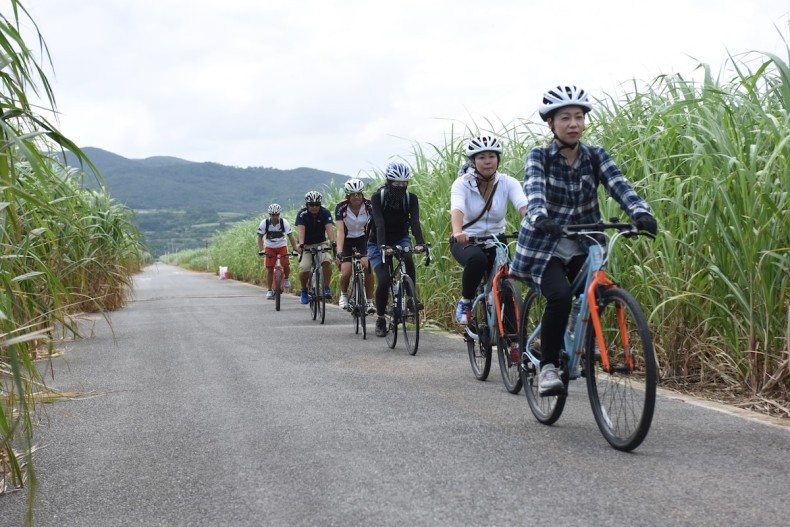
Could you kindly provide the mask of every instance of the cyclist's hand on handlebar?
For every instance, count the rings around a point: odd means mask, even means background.
[[[259,250],[258,253],[259,256],[261,256],[265,255],[265,250]]]
[[[553,219],[546,216],[539,216],[534,224],[536,232],[545,234],[554,239],[561,238],[564,233],[563,227]]]
[[[462,231],[455,233],[451,236],[451,242],[463,244],[465,244],[469,242],[469,236],[466,232]]]
[[[416,253],[420,253],[425,252],[426,248],[424,244],[419,244],[421,245],[416,245],[414,248],[414,252]]]
[[[643,213],[634,219],[634,223],[638,230],[647,232],[654,237],[657,233],[657,223],[655,219],[651,214]]]

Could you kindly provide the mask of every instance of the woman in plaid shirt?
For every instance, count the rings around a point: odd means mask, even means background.
[[[541,370],[539,376],[539,392],[541,396],[562,394],[564,387],[559,375],[559,353],[563,345],[563,335],[571,308],[572,296],[570,285],[586,260],[586,247],[578,241],[562,237],[564,225],[598,223],[601,219],[596,190],[600,182],[641,230],[656,234],[657,224],[647,203],[637,195],[616,164],[602,147],[585,145],[580,140],[585,127],[585,118],[592,106],[585,91],[575,86],[558,86],[545,93],[538,113],[555,135],[548,147],[536,147],[527,155],[524,189],[528,199],[527,210],[521,225],[515,257],[510,274],[527,283],[546,298],[547,304],[542,320],[541,345]]]

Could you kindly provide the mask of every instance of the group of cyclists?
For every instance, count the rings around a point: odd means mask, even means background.
[[[425,246],[419,215],[419,199],[407,189],[412,172],[406,164],[392,162],[385,170],[385,183],[367,199],[364,194],[364,181],[354,178],[344,183],[345,198],[335,206],[334,217],[324,205],[321,192],[311,191],[305,195],[305,205],[296,215],[297,242],[287,220],[280,217],[281,207],[277,204],[270,204],[268,211],[269,217],[261,222],[257,231],[259,249],[264,253],[268,287],[267,298],[274,298],[271,288],[273,269],[277,254],[287,254],[286,236],[290,240],[293,251],[299,255],[300,300],[302,304],[309,304],[308,281],[313,257],[310,248],[331,248],[334,258],[340,265],[340,291],[339,306],[345,309],[348,304],[348,290],[351,273],[350,258],[355,250],[363,256],[362,263],[365,270],[365,284],[368,301],[366,308],[369,313],[377,313],[375,334],[380,337],[386,336],[388,330],[384,316],[391,279],[383,258],[391,255],[393,246],[412,247],[412,235],[416,243],[413,248],[415,253],[424,252]],[[321,261],[325,285],[331,281],[333,257],[325,250],[316,254]],[[407,272],[415,281],[417,272],[410,252],[405,257]],[[285,289],[290,288],[290,268],[284,258]],[[326,299],[332,298],[332,291],[328,285],[323,288]],[[376,286],[374,291],[374,273]]]
[[[573,300],[571,284],[584,263],[587,251],[585,242],[563,236],[565,225],[598,223],[602,220],[596,192],[601,184],[640,230],[656,235],[658,226],[648,204],[638,195],[604,148],[580,142],[592,105],[585,90],[572,85],[560,85],[545,92],[538,113],[554,135],[549,145],[535,147],[528,153],[523,183],[499,171],[503,145],[496,137],[485,135],[469,140],[465,152],[468,160],[461,168],[450,192],[451,254],[463,268],[460,296],[454,316],[458,324],[468,324],[476,289],[494,263],[495,246],[482,247],[467,243],[472,238],[505,233],[509,201],[522,218],[511,274],[547,299],[541,327],[541,365],[538,380],[540,396],[558,395],[564,388],[558,368],[564,333]],[[410,235],[415,239],[414,252],[423,252],[425,243],[420,225],[418,197],[407,190],[411,172],[407,164],[391,163],[385,170],[385,184],[365,198],[363,181],[352,178],[344,184],[345,198],[335,207],[334,222],[330,211],[322,205],[322,195],[314,190],[305,195],[305,207],[296,215],[297,243],[287,221],[280,217],[280,205],[269,205],[269,219],[262,221],[258,230],[259,247],[287,253],[286,236],[300,256],[301,303],[308,303],[307,282],[312,261],[309,247],[331,245],[340,263],[340,307],[346,307],[351,264],[347,261],[354,249],[365,256],[366,282],[368,297],[368,311],[377,313],[376,336],[387,336],[385,313],[390,276],[382,258],[393,245],[412,246]],[[332,258],[327,252],[320,253],[326,284],[331,278]],[[270,298],[273,257],[265,256]],[[415,264],[407,254],[407,272],[416,285]],[[331,299],[331,290],[325,287],[325,296]],[[377,283],[373,295],[373,272]]]

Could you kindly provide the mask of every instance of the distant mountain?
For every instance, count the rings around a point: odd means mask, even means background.
[[[308,168],[286,170],[264,167],[239,168],[210,162],[192,162],[174,157],[160,156],[143,159],[129,159],[98,148],[87,147],[82,150],[96,166],[104,177],[109,194],[116,200],[135,210],[187,210],[206,209],[218,212],[233,212],[253,215],[264,212],[269,203],[277,202],[287,209],[300,207],[304,194],[310,190],[325,190],[333,179],[338,186],[349,176]],[[79,168],[79,162],[70,153],[67,157],[67,164]],[[85,184],[94,184],[94,177],[88,177]]]

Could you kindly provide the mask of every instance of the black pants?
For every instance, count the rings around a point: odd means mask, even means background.
[[[386,261],[373,268],[377,278],[377,284],[375,292],[375,300],[377,315],[384,316],[391,282],[391,278]],[[416,291],[416,270],[411,252],[404,255],[406,269],[408,276],[410,276],[415,285]]]
[[[463,298],[473,300],[477,295],[476,291],[483,278],[490,269],[494,262],[496,254],[496,247],[485,249],[478,246],[458,243],[451,243],[451,255],[463,266],[462,283],[462,288],[461,293]]]
[[[559,367],[559,351],[564,348],[564,334],[571,308],[573,297],[571,289],[571,284],[585,262],[586,256],[580,255],[572,258],[567,266],[560,259],[552,257],[545,270],[541,282],[541,292],[548,302],[543,315],[541,329],[541,366],[551,363]]]

